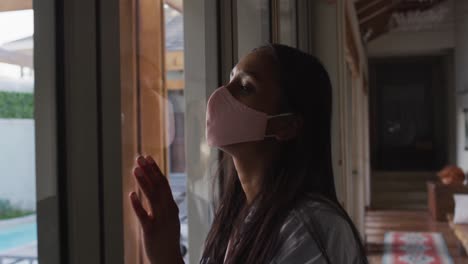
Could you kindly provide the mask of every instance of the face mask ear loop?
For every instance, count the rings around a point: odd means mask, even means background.
[[[276,115],[268,116],[267,119],[273,119],[271,118],[281,117],[285,116],[294,115],[294,113],[288,112],[289,113],[284,113]]]
[[[286,113],[270,116],[267,117],[268,120],[273,118],[287,116],[294,115],[294,113],[288,112],[290,113]],[[271,135],[265,135],[264,138],[273,138],[276,136],[273,134]]]

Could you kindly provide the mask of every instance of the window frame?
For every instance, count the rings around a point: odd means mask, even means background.
[[[33,1],[34,19],[34,43],[35,51],[40,50],[42,52],[34,52],[35,84],[35,91],[34,95],[35,105],[34,117],[35,121],[36,167],[36,183],[38,246],[38,263],[62,264],[66,243],[62,243],[64,235],[62,222],[63,218],[61,207],[64,195],[62,191],[63,181],[59,181],[59,170],[58,129],[57,120],[59,116],[57,102],[57,84],[60,80],[56,65],[59,57],[57,50],[57,34],[55,0],[46,0],[42,1]]]
[[[38,205],[38,250],[40,263],[123,263],[122,194],[122,182],[115,180],[115,175],[122,175],[120,166],[114,164],[121,164],[120,149],[120,99],[120,89],[114,89],[120,85],[119,45],[114,44],[119,41],[119,2],[107,0],[75,0],[65,1],[45,0],[34,1],[35,21],[35,50],[41,52],[35,52],[36,84],[36,153]]]

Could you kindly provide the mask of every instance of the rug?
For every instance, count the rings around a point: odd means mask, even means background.
[[[453,261],[449,254],[445,241],[440,233],[426,233],[404,232],[387,232],[384,239],[385,247],[382,264],[453,264]]]

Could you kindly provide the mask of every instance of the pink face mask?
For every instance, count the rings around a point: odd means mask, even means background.
[[[207,104],[206,123],[206,137],[208,145],[215,147],[221,147],[233,144],[245,142],[260,141],[267,137],[271,137],[274,135],[265,135],[268,119],[280,116],[293,115],[289,113],[273,116],[269,116],[265,113],[258,111],[247,106],[237,100],[229,91],[226,87],[220,87],[210,97]]]

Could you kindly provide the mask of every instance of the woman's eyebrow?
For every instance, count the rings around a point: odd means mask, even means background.
[[[238,71],[238,74],[243,76],[247,76],[246,75],[258,80],[258,74],[256,72],[248,70],[241,70],[243,71]]]

